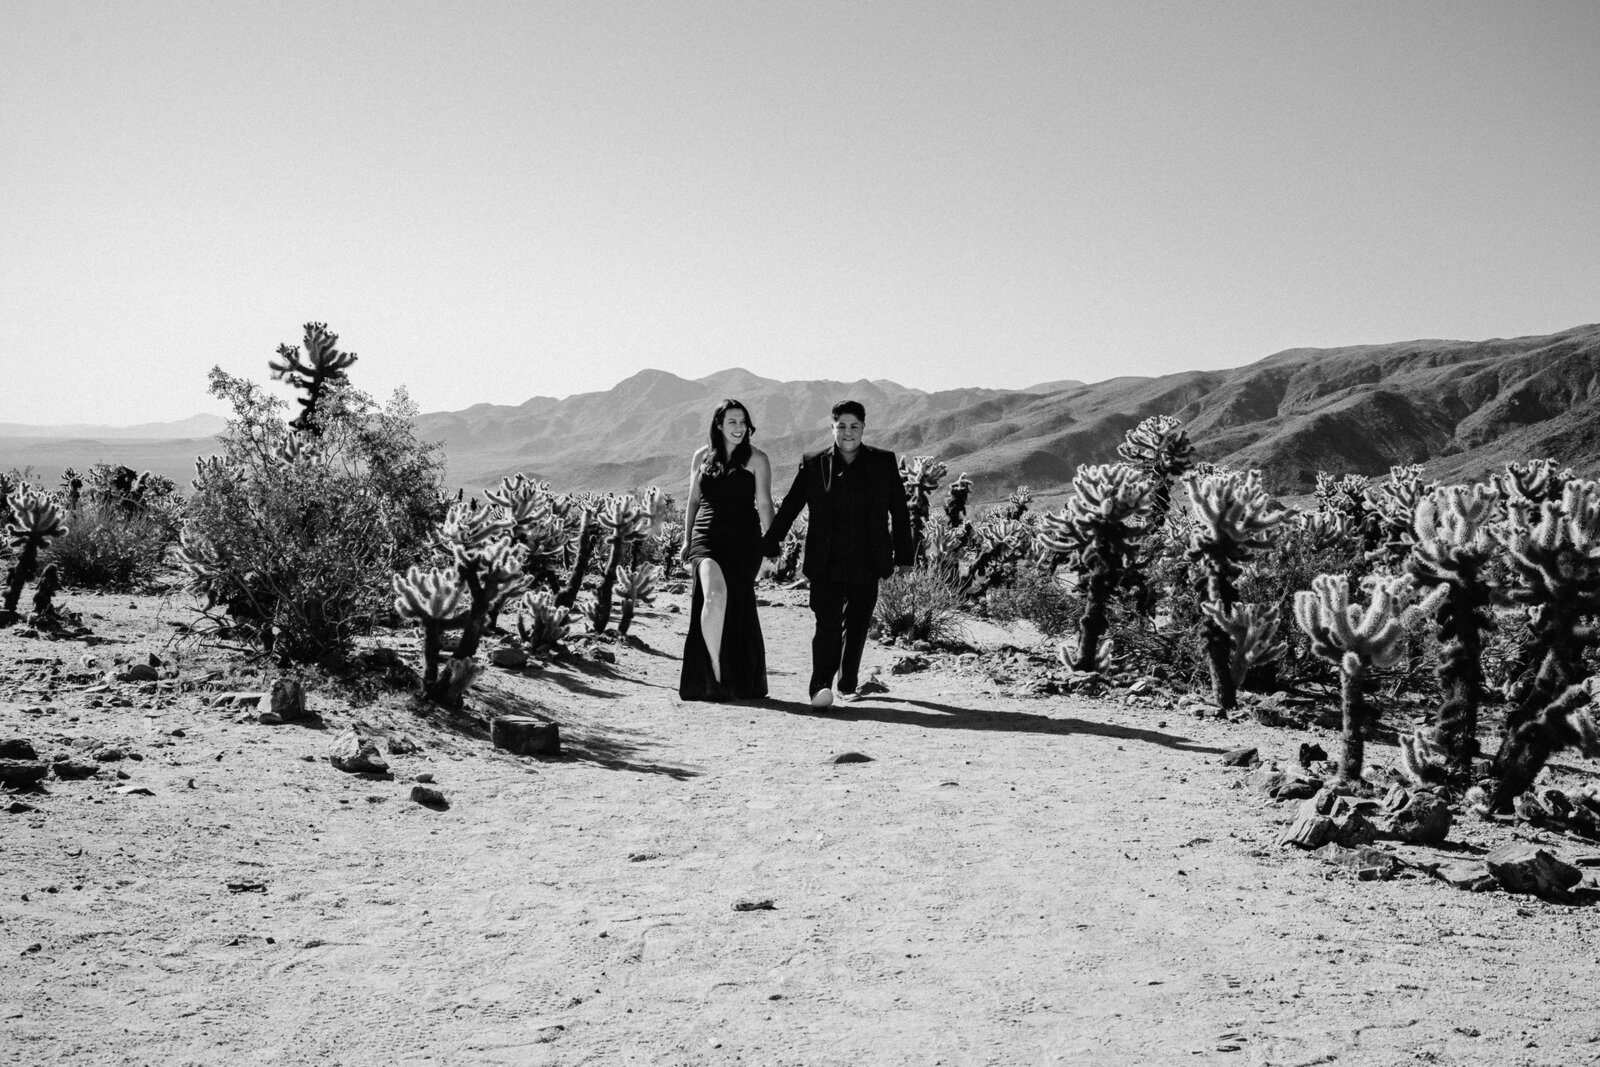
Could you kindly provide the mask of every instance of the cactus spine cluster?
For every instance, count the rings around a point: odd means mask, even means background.
[[[1058,514],[1042,516],[1039,537],[1040,546],[1053,553],[1079,577],[1086,604],[1079,623],[1078,648],[1070,666],[1079,671],[1097,671],[1099,646],[1108,627],[1110,602],[1117,593],[1137,590],[1144,584],[1139,553],[1154,490],[1149,476],[1126,464],[1081,466],[1074,476],[1073,491]]]
[[[1201,566],[1201,608],[1206,614],[1205,639],[1215,701],[1223,711],[1237,707],[1237,685],[1234,670],[1235,661],[1268,662],[1282,651],[1273,652],[1276,627],[1266,628],[1277,612],[1238,613],[1237,583],[1243,564],[1251,555],[1268,547],[1267,534],[1286,519],[1288,512],[1273,501],[1261,486],[1259,472],[1218,471],[1208,474],[1190,474],[1185,480],[1194,514],[1187,557]],[[1251,648],[1235,649],[1235,635],[1255,641]]]
[[[1363,766],[1365,730],[1377,717],[1366,696],[1371,669],[1394,666],[1405,652],[1407,632],[1443,599],[1444,590],[1437,589],[1420,603],[1409,576],[1389,577],[1374,574],[1362,583],[1370,599],[1366,606],[1351,602],[1347,575],[1323,573],[1313,580],[1313,589],[1295,593],[1295,613],[1298,626],[1310,637],[1312,653],[1338,666],[1341,675],[1342,747],[1339,769],[1340,782],[1352,784],[1360,780]]]

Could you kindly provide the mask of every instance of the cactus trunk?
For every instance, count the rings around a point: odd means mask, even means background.
[[[589,563],[594,545],[592,514],[587,509],[582,513],[576,537],[577,546],[572,571],[566,584],[556,597],[555,602],[558,607],[570,608],[574,605]]]
[[[1364,760],[1364,729],[1371,712],[1365,697],[1367,666],[1363,663],[1356,663],[1353,668],[1347,663],[1341,673],[1342,747],[1339,768],[1339,782],[1353,785],[1361,780]]]
[[[1079,645],[1073,668],[1080,671],[1094,671],[1098,669],[1098,651],[1100,643],[1108,628],[1108,604],[1114,584],[1110,576],[1101,571],[1090,574],[1087,584],[1086,608],[1079,622]]]

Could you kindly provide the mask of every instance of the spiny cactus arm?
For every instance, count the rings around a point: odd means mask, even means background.
[[[492,509],[477,508],[468,503],[451,505],[441,528],[441,542],[452,548],[458,547],[471,550],[488,542],[508,536],[513,529],[513,520],[508,516]]]
[[[392,580],[394,599],[393,605],[397,615],[404,619],[444,624],[456,621],[467,607],[467,592],[455,567],[427,568],[413,564],[404,575],[396,575]]]
[[[11,517],[6,527],[12,551],[19,553],[26,550],[30,544],[38,548],[67,531],[60,508],[49,496],[27,489],[10,497],[9,506]]]

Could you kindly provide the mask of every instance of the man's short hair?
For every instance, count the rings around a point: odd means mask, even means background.
[[[834,404],[831,410],[831,416],[835,421],[843,414],[851,414],[864,423],[866,419],[865,407],[857,400],[843,400]]]

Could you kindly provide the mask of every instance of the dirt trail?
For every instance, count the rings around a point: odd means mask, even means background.
[[[311,693],[329,729],[249,724],[191,694],[154,706],[89,708],[75,686],[28,692],[30,657],[75,664],[83,646],[0,635],[13,690],[0,705],[0,736],[31,737],[43,755],[82,735],[128,745],[145,759],[108,765],[98,779],[53,784],[31,814],[0,814],[0,1063],[755,1064],[1572,1064],[1600,1061],[1600,1021],[1588,1009],[1599,978],[1592,910],[1455,890],[1420,875],[1357,884],[1273,843],[1290,810],[1233,787],[1243,773],[1218,766],[1223,750],[1252,743],[1281,761],[1317,735],[1069,698],[1024,699],[1004,694],[985,672],[947,668],[891,677],[888,696],[820,715],[803,703],[810,621],[801,593],[780,591],[762,612],[775,700],[747,705],[683,704],[675,695],[683,616],[662,611],[636,624],[647,649],[618,647],[619,664],[564,664],[527,677],[492,670],[474,703],[489,710],[541,709],[561,723],[571,760],[516,759],[441,723],[415,721],[399,696],[352,708]],[[424,751],[392,758],[395,781],[353,778],[325,762],[333,732],[355,720],[408,732]],[[157,601],[87,600],[109,642],[94,654],[153,651]],[[452,806],[438,813],[407,800],[412,777],[432,771]],[[898,653],[872,646],[867,661],[887,666]],[[1006,638],[984,627],[980,645]]]

